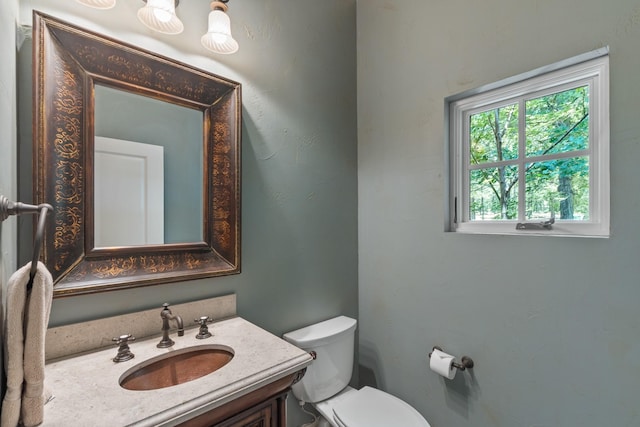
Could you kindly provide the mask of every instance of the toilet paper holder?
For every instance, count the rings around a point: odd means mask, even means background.
[[[466,356],[462,356],[461,360],[461,364],[455,361],[452,362],[452,366],[456,368],[461,371],[474,368],[474,362],[470,357]],[[443,351],[441,347],[437,346],[434,346],[432,350],[436,350]],[[432,352],[431,351],[428,355],[430,359],[431,358]]]

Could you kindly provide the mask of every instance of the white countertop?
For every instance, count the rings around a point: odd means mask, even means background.
[[[119,363],[112,362],[117,352],[117,346],[106,349],[47,362],[45,369],[45,385],[52,393],[54,397],[45,407],[43,426],[69,427],[74,426],[171,426],[210,410],[308,366],[312,360],[308,353],[239,317],[235,317],[208,325],[213,337],[202,340],[194,338],[199,328],[186,329],[184,337],[178,337],[174,328],[169,335],[175,342],[173,347],[165,349],[156,348],[161,336],[130,342],[130,348],[136,357],[128,361]],[[218,370],[201,378],[179,385],[150,391],[130,391],[120,387],[119,380],[124,373],[145,360],[188,347],[203,345],[222,345],[233,349],[234,357],[229,363]]]

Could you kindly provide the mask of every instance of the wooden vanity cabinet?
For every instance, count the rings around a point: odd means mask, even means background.
[[[303,377],[305,369],[273,382],[210,411],[179,424],[180,427],[286,427],[286,399],[291,386]]]
[[[214,425],[218,427],[273,427],[286,425],[286,414],[280,412],[279,404],[283,404],[282,411],[286,410],[285,402],[288,393],[283,393],[282,395],[264,402],[246,410],[227,420]]]

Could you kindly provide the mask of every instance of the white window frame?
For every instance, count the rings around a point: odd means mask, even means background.
[[[448,186],[449,202],[447,230],[462,233],[491,234],[608,237],[610,233],[610,193],[609,160],[610,131],[609,124],[609,59],[607,47],[528,72],[499,82],[449,97],[445,101],[445,114],[449,124],[447,138],[450,172]],[[589,197],[590,213],[588,221],[566,220],[555,219],[555,223],[550,227],[541,228],[534,225],[525,229],[516,229],[516,223],[525,222],[522,218],[511,220],[474,221],[469,219],[469,185],[468,136],[469,117],[473,114],[500,106],[523,102],[527,100],[585,85],[589,85],[589,149],[571,152],[571,156],[589,155]],[[522,148],[518,160],[521,164],[530,163],[534,157],[523,159]],[[520,128],[521,142],[524,133],[521,123]],[[519,212],[523,216],[523,209],[520,205]],[[520,184],[524,186],[522,178]]]

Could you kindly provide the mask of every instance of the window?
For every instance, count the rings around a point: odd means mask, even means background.
[[[605,48],[484,87],[447,98],[450,155],[449,230],[468,233],[596,236],[605,237],[609,235],[609,106],[608,49]]]

